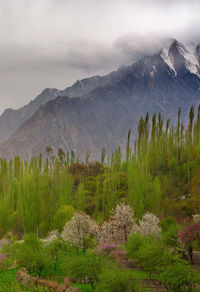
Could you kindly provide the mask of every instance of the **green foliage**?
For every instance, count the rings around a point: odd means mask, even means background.
[[[168,231],[171,226],[177,225],[176,220],[172,217],[170,216],[166,218],[160,222],[160,227],[162,228],[162,232],[164,232]]]
[[[176,247],[179,245],[178,240],[178,235],[179,227],[176,225],[171,225],[168,229],[167,231],[162,233],[162,239],[163,241],[167,246]]]
[[[18,263],[18,264],[27,269],[27,270],[30,274],[34,274],[40,276],[44,271],[50,267],[50,263],[48,257],[46,256],[44,247],[40,240],[33,234],[29,234],[24,237],[24,242],[18,245],[18,249],[16,250],[15,251],[16,255],[16,259]]]
[[[20,245],[21,244],[16,241],[15,240],[12,244],[6,245],[2,248],[2,253],[6,256],[5,263],[5,268],[8,268],[13,266],[15,259],[16,261],[17,254],[19,250],[20,246]]]
[[[54,229],[58,229],[60,233],[62,231],[65,224],[66,223],[72,219],[74,212],[74,208],[71,206],[63,205],[60,207],[59,208],[54,216]]]
[[[144,240],[148,240],[146,239],[139,233],[132,233],[128,238],[128,240],[126,244],[126,247],[128,254],[129,257],[134,259],[136,251],[137,253],[140,247],[144,244]]]
[[[65,273],[79,281],[87,276],[92,286],[97,286],[96,291],[135,291],[139,276],[128,270],[105,264],[101,257],[88,251],[97,244],[93,234],[88,236],[88,224],[84,230],[84,237],[80,227],[82,220],[76,226],[72,224],[66,235],[66,239],[76,246],[78,253],[67,243],[60,239],[43,243],[36,236],[46,237],[50,230],[57,229],[62,233],[65,223],[70,221],[74,213],[74,209],[90,215],[101,223],[108,219],[119,202],[129,204],[137,218],[138,222],[146,212],[152,212],[162,218],[168,217],[159,224],[162,229],[161,238],[157,240],[148,236],[143,237],[137,233],[129,235],[126,245],[129,258],[135,261],[149,273],[155,273],[171,291],[191,291],[199,280],[197,273],[187,264],[179,259],[177,255],[179,226],[176,222],[182,222],[184,218],[200,213],[200,110],[200,106],[195,120],[194,109],[190,110],[188,127],[184,127],[181,121],[181,114],[179,110],[177,125],[170,126],[169,120],[165,123],[160,114],[153,114],[151,122],[148,114],[140,119],[138,127],[138,137],[134,144],[134,149],[131,148],[131,131],[129,131],[125,158],[123,162],[120,146],[111,156],[105,157],[105,150],[101,156],[101,163],[96,162],[90,163],[88,151],[85,163],[75,156],[74,151],[65,154],[61,148],[58,153],[55,157],[52,149],[49,145],[46,150],[48,158],[43,162],[42,157],[34,157],[29,161],[22,161],[18,156],[9,161],[0,158],[0,238],[11,232],[20,239],[25,235],[24,242],[13,244],[2,251],[8,258],[6,266],[11,266],[15,259],[31,273],[39,275],[64,277]],[[3,276],[12,278],[14,273],[7,271]],[[3,285],[3,291],[12,291],[12,287]],[[1,277],[4,271],[0,271],[0,284],[2,285]],[[20,287],[18,291],[27,291]]]
[[[97,284],[100,272],[101,272],[102,266],[102,261],[103,261],[101,256],[91,252],[88,253],[81,256],[68,257],[63,264],[63,270],[65,271],[67,276],[73,279],[79,280],[79,281],[84,279],[87,277],[89,281],[89,282],[92,286],[93,287]]]
[[[52,241],[45,246],[45,253],[46,255],[49,259],[52,269],[52,274],[59,274],[57,273],[63,274],[62,268],[61,265],[65,258],[70,257],[68,256],[72,257],[75,255],[75,251],[73,247],[67,242],[60,238],[57,238]]]
[[[135,288],[136,284],[134,282],[138,283],[135,280],[135,276],[131,271],[126,269],[122,269],[116,266],[112,265],[112,266],[105,267],[99,277],[99,282],[95,291],[100,292],[100,291],[109,292],[130,292],[137,291]],[[137,290],[140,291],[142,290]]]
[[[143,245],[139,248],[137,252],[135,252],[134,258],[140,265],[142,267],[151,274],[153,272],[158,272],[160,268],[161,267],[169,265],[176,259],[174,257],[169,250],[167,250],[165,246],[163,246],[161,242],[157,240],[153,239],[152,240],[144,241]]]
[[[37,157],[32,157],[30,161],[22,161],[18,156],[11,160],[0,159],[0,238],[10,231],[21,238],[26,234],[31,232],[44,238],[51,230],[58,228],[61,232],[65,221],[70,220],[72,212],[69,206],[86,213],[101,222],[109,218],[112,210],[120,202],[128,203],[134,210],[135,216],[141,219],[145,212],[152,212],[157,215],[172,216],[181,222],[183,218],[200,213],[199,192],[200,155],[200,111],[195,118],[194,111],[191,107],[188,126],[184,127],[181,121],[181,114],[179,110],[177,125],[170,126],[169,119],[165,123],[161,115],[153,114],[152,120],[148,113],[139,120],[137,139],[134,143],[134,148],[131,147],[131,131],[129,131],[125,158],[124,162],[120,147],[110,156],[105,157],[104,149],[101,156],[101,162],[89,162],[89,151],[85,163],[80,161],[73,151],[65,153],[60,148],[56,157],[51,146],[46,147],[47,159],[43,160],[41,156]],[[175,227],[170,227],[169,234],[164,235],[163,240],[168,244],[168,240],[175,231]]]
[[[182,261],[178,261],[164,268],[160,275],[160,279],[162,283],[166,286],[169,291],[177,292],[190,291],[194,291],[195,287],[200,283],[200,276],[198,272],[199,271],[194,270],[187,262]]]
[[[178,237],[179,227],[174,218],[172,217],[167,217],[167,218],[163,220],[160,224],[160,225],[162,229],[162,239],[163,241],[167,246],[176,247],[178,246]]]
[[[72,286],[76,287],[78,289],[83,292],[90,292],[94,291],[91,286],[90,284],[72,284]]]

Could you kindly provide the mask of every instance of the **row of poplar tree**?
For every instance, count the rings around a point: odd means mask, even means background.
[[[169,120],[165,121],[160,114],[150,117],[148,113],[140,119],[138,126],[138,136],[133,145],[131,145],[131,130],[128,134],[125,159],[119,146],[109,158],[103,149],[100,162],[89,162],[89,153],[87,153],[85,162],[81,162],[73,151],[66,154],[60,148],[57,155],[53,155],[52,147],[48,146],[46,150],[47,158],[43,159],[41,155],[33,158],[29,161],[22,161],[18,156],[8,162],[4,159],[0,159],[0,238],[9,232],[12,232],[20,237],[29,232],[33,232],[40,236],[46,236],[52,229],[61,229],[62,225],[59,221],[64,221],[68,211],[67,206],[71,206],[75,209],[88,213],[100,223],[106,220],[110,215],[113,208],[121,201],[130,204],[139,219],[147,211],[152,212],[161,217],[172,215],[180,221],[186,217],[200,212],[200,106],[195,118],[194,108],[191,107],[187,124],[185,127],[181,120],[181,111],[179,110],[176,124],[171,126]]]

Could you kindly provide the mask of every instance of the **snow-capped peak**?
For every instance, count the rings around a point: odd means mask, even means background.
[[[190,44],[182,46],[179,47],[180,51],[185,59],[185,65],[188,70],[189,71],[194,74],[196,74],[199,78],[200,76],[200,67],[196,51],[196,46],[193,44]]]
[[[161,57],[174,73],[176,77],[178,73],[176,66],[175,67],[177,55],[176,54],[174,55],[171,49],[173,45],[174,46],[179,55],[183,58],[183,64],[186,69],[191,73],[197,75],[200,79],[200,66],[197,54],[196,45],[190,43],[190,44],[183,45],[183,44],[176,41],[175,40],[169,48],[164,48],[161,53]]]
[[[162,58],[165,62],[170,68],[174,73],[176,77],[177,73],[175,69],[173,61],[173,57],[169,54],[169,48],[164,48],[162,51],[161,56]]]

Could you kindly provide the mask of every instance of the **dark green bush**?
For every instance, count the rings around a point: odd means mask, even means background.
[[[166,232],[162,232],[162,239],[165,244],[170,247],[177,247],[178,245],[178,233],[179,229],[178,226],[174,225],[173,225],[171,226],[170,226]]]
[[[183,261],[178,261],[164,268],[160,275],[160,279],[162,283],[166,286],[169,291],[178,292],[184,292],[186,291],[191,292],[195,290],[196,285],[200,283],[200,276],[198,272],[191,267],[187,262]]]
[[[153,240],[148,242],[146,242],[141,246],[135,254],[135,259],[139,264],[142,267],[151,274],[153,272],[158,273],[160,268],[161,267],[166,266],[173,262],[175,258],[169,250],[163,245],[161,241],[157,240]]]
[[[75,255],[77,256],[68,257],[65,261],[62,266],[67,276],[78,281],[80,281],[87,278],[92,287],[93,287],[97,284],[99,277],[99,275],[101,272],[103,261],[102,256],[98,255],[94,253],[90,252],[91,253],[84,254],[81,256]]]
[[[163,232],[169,231],[168,230],[171,226],[175,226],[177,225],[176,220],[172,217],[170,216],[166,218],[159,223],[161,224],[159,224],[162,229],[162,233]]]
[[[163,220],[160,224],[160,225],[162,229],[162,239],[164,243],[168,246],[173,247],[177,247],[178,245],[178,237],[179,227],[174,218],[172,217],[167,217],[167,218]]]
[[[27,270],[30,274],[34,274],[40,276],[46,271],[50,270],[50,259],[46,256],[45,251],[45,249],[42,242],[33,234],[29,234],[24,237],[24,242],[18,245],[18,249],[15,251],[16,259],[18,263],[18,264],[27,269]]]
[[[145,238],[140,234],[138,233],[135,233],[131,234],[128,238],[128,240],[126,244],[126,247],[128,254],[129,257],[134,259],[135,254],[144,243]]]
[[[99,282],[95,290],[97,292],[129,292],[138,291],[133,288],[137,285],[134,285],[134,279],[132,274],[130,270],[124,269],[122,269],[116,266],[111,266],[109,265],[102,270],[102,272],[99,277]]]
[[[61,238],[56,238],[45,246],[45,253],[48,257],[50,261],[51,265],[51,270],[52,274],[59,274],[57,273],[63,274],[63,272],[61,266],[62,266],[61,263],[68,257],[72,257],[76,252],[74,248],[67,242],[65,241]]]

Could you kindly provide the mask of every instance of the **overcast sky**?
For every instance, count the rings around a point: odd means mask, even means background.
[[[96,74],[105,74],[123,64],[131,64],[142,55],[155,52],[163,46],[169,38],[175,38],[182,41],[193,41],[198,42],[200,38],[200,0],[0,0],[0,113],[7,107],[17,108],[27,103],[41,92],[45,87],[53,87],[62,89],[70,85],[77,80]]]

